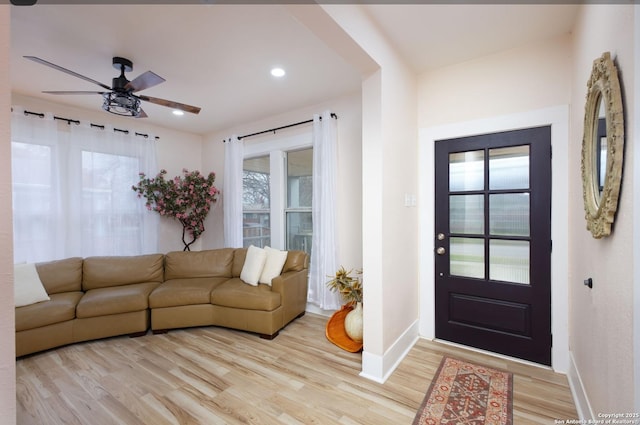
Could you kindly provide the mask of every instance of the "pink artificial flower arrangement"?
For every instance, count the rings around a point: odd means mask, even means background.
[[[146,209],[157,212],[162,216],[172,217],[179,220],[183,226],[182,240],[185,246],[184,250],[189,251],[191,246],[205,230],[204,222],[210,210],[211,204],[215,203],[220,192],[214,185],[215,173],[211,172],[206,177],[198,171],[190,171],[183,169],[183,175],[168,180],[164,178],[168,171],[162,169],[155,178],[149,178],[143,173],[139,174],[140,180],[137,185],[132,186],[132,190],[138,193],[138,198],[146,197]],[[184,238],[187,233],[191,235],[192,239],[188,244]]]

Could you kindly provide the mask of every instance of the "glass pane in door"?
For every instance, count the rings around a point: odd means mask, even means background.
[[[530,232],[530,197],[529,193],[508,193],[506,194],[491,194],[489,197],[489,222],[491,235],[528,237]]]
[[[500,240],[492,239],[489,245],[489,275],[489,279],[494,280],[526,284],[530,284],[530,245],[529,241],[506,240]]]
[[[485,266],[484,239],[480,238],[468,238],[452,237],[450,240],[450,274],[455,276],[477,278],[483,279],[485,276]]]
[[[457,234],[484,234],[484,195],[449,195],[449,202],[450,233]]]
[[[489,190],[514,189],[529,189],[529,145],[522,145],[520,146],[490,149],[489,152]]]
[[[484,190],[484,150],[477,151],[469,151],[449,154],[449,190],[453,192],[462,191]]]

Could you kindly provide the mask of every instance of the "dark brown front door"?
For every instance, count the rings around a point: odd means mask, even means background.
[[[439,141],[435,142],[435,227],[436,337],[442,339],[547,365],[551,364],[551,149],[551,130],[549,126]]]

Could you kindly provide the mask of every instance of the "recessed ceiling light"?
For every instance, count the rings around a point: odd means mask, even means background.
[[[173,114],[177,116],[181,116],[184,115],[184,112],[180,110],[173,110]]]
[[[271,75],[278,78],[283,77],[286,73],[283,68],[276,67],[272,69],[271,70]]]

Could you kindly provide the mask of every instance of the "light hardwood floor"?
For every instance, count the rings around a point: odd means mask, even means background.
[[[91,425],[114,424],[134,425],[193,424],[339,424],[395,425],[411,424],[443,355],[449,355],[512,371],[514,375],[514,425],[553,424],[555,419],[577,419],[566,377],[546,369],[493,357],[435,342],[420,340],[386,382],[379,384],[360,377],[361,355],[345,352],[326,340],[324,328],[327,318],[309,313],[288,326],[272,341],[262,340],[255,335],[213,327],[196,328],[134,338],[123,337],[73,345],[30,356],[17,361],[17,423],[26,425],[73,424]]]

